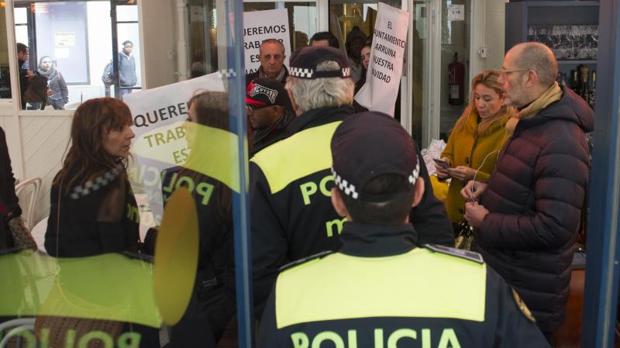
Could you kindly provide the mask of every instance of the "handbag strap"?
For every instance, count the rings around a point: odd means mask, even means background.
[[[60,206],[62,191],[62,183],[64,179],[65,178],[61,179],[59,185],[59,189],[57,193],[57,200],[56,221],[56,255],[54,256],[58,257],[59,251],[59,237],[60,231],[59,227],[60,221]]]

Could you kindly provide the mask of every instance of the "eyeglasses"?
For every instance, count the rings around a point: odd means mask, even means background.
[[[503,68],[499,70],[500,75],[505,76],[512,73],[519,72],[529,71],[531,69],[503,69]]]

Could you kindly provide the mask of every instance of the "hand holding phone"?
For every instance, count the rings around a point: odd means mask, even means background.
[[[436,166],[442,169],[448,169],[450,166],[448,162],[442,159],[433,159],[434,163],[435,161]]]

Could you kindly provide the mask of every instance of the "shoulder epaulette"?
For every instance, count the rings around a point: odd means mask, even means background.
[[[335,251],[326,250],[309,256],[289,263],[284,265],[279,268],[279,272],[281,272],[292,268],[314,259],[318,259],[334,253]]]
[[[464,259],[476,262],[480,264],[484,264],[484,261],[482,255],[476,252],[461,249],[453,248],[441,245],[435,244],[425,244],[424,247],[434,252],[436,252],[461,258]]]

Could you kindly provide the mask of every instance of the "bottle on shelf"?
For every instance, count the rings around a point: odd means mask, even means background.
[[[578,70],[571,70],[570,88],[574,91],[577,91],[578,86],[579,82],[578,77]]]
[[[591,80],[589,92],[588,97],[588,102],[593,109],[595,107],[596,97],[596,70],[593,70],[591,74]]]

